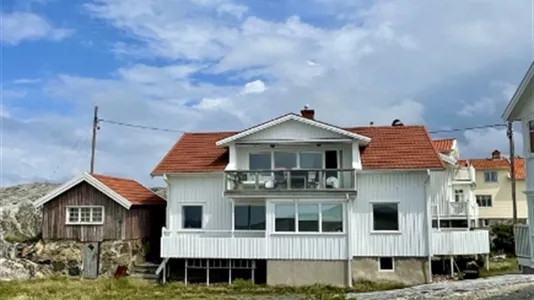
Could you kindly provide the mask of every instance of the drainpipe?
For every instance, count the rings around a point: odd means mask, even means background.
[[[431,246],[432,236],[432,218],[431,213],[432,215],[430,204],[431,200],[430,185],[431,171],[427,168],[427,177],[425,180],[424,184],[425,204],[426,212],[427,227],[426,225],[427,231],[427,241],[426,246],[427,244],[428,262],[428,282],[431,283],[432,281],[432,264],[431,266],[432,260]]]

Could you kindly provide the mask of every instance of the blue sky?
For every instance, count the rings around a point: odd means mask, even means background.
[[[315,108],[319,119],[342,125],[388,124],[397,117],[407,124],[424,124],[431,130],[475,126],[500,122],[500,115],[532,60],[532,4],[527,1],[398,1],[310,0],[306,2],[293,0],[153,0],[103,0],[81,1],[51,0],[4,0],[2,7],[2,112],[2,185],[39,180],[63,180],[80,171],[87,170],[92,107],[98,104],[101,118],[125,122],[192,131],[239,129],[290,111],[298,111],[305,103]],[[102,124],[98,137],[96,171],[136,178],[148,184],[155,184],[147,175],[180,134],[149,131]],[[438,135],[458,137],[462,156],[487,156],[495,148],[506,150],[506,135],[499,128]]]

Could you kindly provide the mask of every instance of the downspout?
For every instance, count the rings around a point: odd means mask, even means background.
[[[427,244],[428,262],[428,283],[432,283],[432,249],[431,245],[432,239],[432,218],[431,214],[432,214],[430,203],[431,202],[430,185],[431,172],[430,169],[427,169],[427,177],[425,180],[424,185],[425,203],[426,213],[427,227],[426,225],[427,231]]]
[[[352,288],[352,237],[351,239],[352,234],[351,233],[352,223],[351,221],[353,217],[352,204],[350,195],[347,192],[346,197],[346,220],[347,220],[346,224],[347,230],[346,228],[347,240],[346,238],[347,243],[346,247],[347,255],[347,276],[348,286]]]

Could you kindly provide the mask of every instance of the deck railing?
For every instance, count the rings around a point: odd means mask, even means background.
[[[467,167],[462,167],[458,169],[457,170],[455,174],[454,179],[456,181],[470,181],[475,182],[476,178],[476,173],[475,169],[471,166]]]
[[[432,253],[435,255],[458,255],[481,254],[489,253],[489,232],[486,230],[472,230],[468,231],[464,230],[451,230],[449,231],[436,231],[432,232]]]
[[[473,201],[457,202],[451,202],[446,201],[432,206],[432,212],[433,216],[448,217],[474,216],[478,216],[479,209],[477,203]]]
[[[531,254],[531,247],[529,235],[529,230],[528,225],[518,224],[514,226],[515,253],[517,257],[525,257],[530,258]]]
[[[355,190],[355,169],[295,169],[293,170],[245,170],[225,171],[225,181],[226,191],[302,191],[322,191],[345,190]]]

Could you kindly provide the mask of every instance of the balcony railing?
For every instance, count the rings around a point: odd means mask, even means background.
[[[456,172],[454,178],[455,181],[470,181],[475,182],[476,176],[475,178],[476,174],[475,169],[471,166],[467,167],[462,167],[456,170]]]
[[[355,173],[354,169],[297,169],[293,170],[247,170],[225,171],[225,184],[227,192],[251,192],[258,191],[262,192],[277,191],[332,191],[339,190],[343,191],[350,190],[355,190]]]
[[[516,256],[519,257],[523,257],[530,258],[531,252],[530,248],[531,246],[531,242],[529,236],[529,230],[528,225],[525,225],[521,224],[519,225],[515,225],[514,228],[514,234],[515,246]]]
[[[466,201],[464,202],[443,202],[432,206],[432,212],[433,216],[448,217],[454,217],[471,216],[473,217],[478,216],[479,211],[477,203],[473,201]]]

